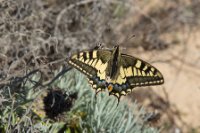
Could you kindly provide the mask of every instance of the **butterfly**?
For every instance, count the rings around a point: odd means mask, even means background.
[[[146,62],[138,58],[125,54],[121,53],[119,46],[118,45],[111,49],[101,49],[97,47],[94,48],[94,49],[82,51],[74,54],[68,59],[68,63],[75,68],[86,75],[89,81],[89,82],[92,86],[92,88],[96,90],[96,93],[108,89],[109,95],[113,95],[117,97],[119,102],[121,96],[124,95],[124,96],[132,91],[133,88],[140,86],[144,86],[159,85],[164,83],[164,79],[160,71],[153,66]]]

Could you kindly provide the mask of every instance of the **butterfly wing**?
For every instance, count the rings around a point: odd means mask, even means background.
[[[122,54],[122,67],[123,65],[125,75],[127,79],[127,81],[130,85],[132,87],[140,86],[144,86],[159,85],[164,83],[164,79],[161,73],[158,69],[146,62],[140,59],[128,55]]]
[[[118,99],[122,96],[120,95],[125,95],[130,92],[131,92],[134,87],[140,86],[144,86],[159,85],[164,83],[164,80],[162,75],[160,71],[153,66],[146,62],[142,60],[129,55],[123,54],[121,54],[121,65],[119,69],[119,73],[118,77],[115,82],[112,89],[111,94],[116,96]]]
[[[69,62],[69,64],[76,68],[78,70],[82,72],[87,75],[87,76],[89,80],[90,84],[92,84],[92,87],[98,91],[99,91],[106,88],[106,86],[107,82],[105,81],[106,75],[106,69],[109,61],[111,57],[111,51],[107,50],[97,49],[99,50],[93,50],[83,51],[76,54],[72,55],[68,62]]]

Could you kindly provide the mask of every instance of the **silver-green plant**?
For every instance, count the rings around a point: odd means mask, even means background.
[[[64,74],[59,78],[52,84],[51,83],[51,88],[59,88],[65,92],[69,96],[73,93],[77,93],[78,95],[72,107],[69,111],[62,114],[64,118],[62,121],[54,121],[47,118],[35,119],[34,114],[31,110],[35,110],[33,105],[40,92],[38,91],[33,91],[33,87],[32,82],[26,82],[25,88],[30,92],[26,93],[26,97],[25,102],[13,103],[8,106],[3,107],[5,110],[0,113],[0,119],[3,120],[3,123],[9,122],[11,125],[0,126],[2,129],[2,127],[8,132],[16,131],[21,132],[49,132],[53,133],[61,131],[63,132],[70,133],[72,130],[78,133],[80,132],[87,133],[155,133],[160,132],[155,129],[144,124],[144,123],[140,116],[145,112],[142,109],[138,111],[137,103],[133,103],[129,106],[125,100],[120,101],[119,105],[117,105],[117,98],[108,95],[108,92],[100,92],[96,95],[95,91],[89,85],[85,76],[76,70],[72,69]],[[31,80],[38,81],[38,75],[34,75]],[[19,109],[24,115],[19,118]],[[12,129],[12,126],[15,126],[15,130]],[[16,107],[9,106],[13,104]],[[36,105],[40,105],[37,102]],[[46,90],[41,90],[42,92]],[[17,102],[17,100],[13,101]]]
[[[83,132],[102,133],[106,132],[113,133],[131,133],[138,132],[136,133],[143,132],[158,132],[156,129],[145,126],[142,120],[140,117],[143,112],[142,108],[138,113],[137,108],[138,110],[137,105],[138,104],[134,103],[130,106],[128,106],[124,101],[121,101],[117,107],[117,98],[108,95],[108,92],[101,92],[96,95],[95,90],[92,90],[92,89],[88,83],[85,76],[79,72],[75,70],[71,70],[71,71],[67,73],[61,78],[57,84],[61,88],[65,88],[69,90],[68,92],[72,92],[77,91],[78,93],[78,98],[75,103],[71,111],[74,112],[81,112],[85,113],[85,117],[82,119],[80,119],[80,128],[81,126]]]

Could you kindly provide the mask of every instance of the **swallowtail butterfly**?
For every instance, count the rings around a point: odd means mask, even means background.
[[[138,86],[144,86],[159,85],[164,83],[164,79],[160,71],[148,63],[142,60],[132,56],[126,54],[122,54],[120,51],[119,46],[117,46],[110,50],[104,49],[100,49],[96,48],[91,50],[87,50],[74,54],[69,58],[68,63],[86,75],[88,76],[89,82],[96,91],[98,94],[98,92],[103,90],[108,89],[110,95],[113,95],[117,97],[119,102],[120,97],[129,93],[133,90],[132,89]]]

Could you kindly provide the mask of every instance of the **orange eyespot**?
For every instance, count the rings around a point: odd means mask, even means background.
[[[111,85],[110,85],[107,87],[109,92],[111,92],[113,90],[113,86]]]

